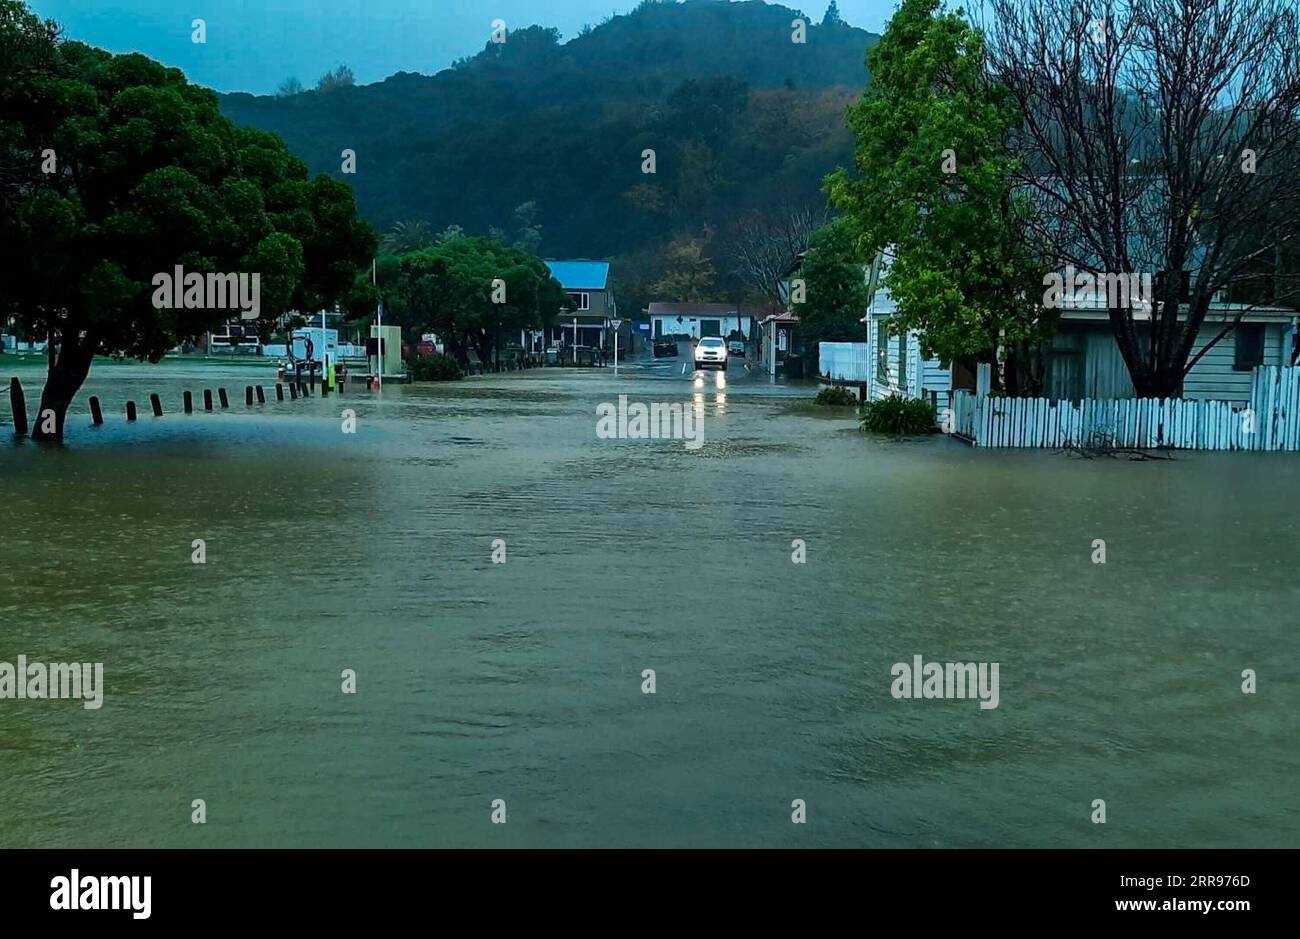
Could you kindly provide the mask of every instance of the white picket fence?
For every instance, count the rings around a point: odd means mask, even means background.
[[[984,447],[1034,447],[1097,446],[1215,450],[1300,450],[1300,367],[1261,366],[1253,371],[1250,401],[1246,403],[1195,399],[1086,399],[1076,402],[1036,398],[1006,398],[955,391],[951,413],[943,417],[944,430]]]
[[[860,342],[820,342],[819,347],[819,371],[822,376],[834,380],[857,382],[871,381],[872,373],[868,356],[868,344]]]

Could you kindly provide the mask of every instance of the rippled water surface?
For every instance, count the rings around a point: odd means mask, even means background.
[[[698,393],[677,362],[643,361],[620,370],[544,370],[245,408],[243,385],[274,380],[260,368],[99,366],[77,403],[66,445],[0,444],[0,661],[103,661],[107,693],[98,712],[68,701],[0,700],[0,846],[1284,846],[1300,841],[1299,513],[1300,460],[1285,454],[1183,454],[1173,462],[1082,460],[1048,452],[975,451],[943,438],[898,443],[859,435],[851,415],[817,415],[791,404],[812,392],[748,376],[733,363],[725,395],[709,379]],[[890,666],[918,654],[927,660],[1000,662],[1000,704],[891,698]],[[629,400],[689,402],[704,414],[705,443],[596,439],[596,405]],[[232,408],[214,414],[178,415],[182,389],[229,388]],[[128,426],[119,415],[127,397],[146,407],[149,391],[160,391],[170,413]],[[90,429],[85,395],[102,396],[109,423]],[[507,801],[508,824],[490,824],[491,800]],[[358,694],[339,693],[343,669],[356,669]],[[791,825],[791,800],[806,800],[808,824]],[[1244,668],[1258,671],[1258,694],[1240,693]],[[190,824],[191,801],[206,800],[208,824]],[[1096,798],[1107,800],[1107,825],[1088,821]],[[341,433],[342,408],[357,412],[356,434]],[[190,563],[194,538],[206,541],[207,564]],[[1094,538],[1106,540],[1107,564],[1091,564]],[[807,542],[807,564],[791,563],[792,540]],[[40,372],[16,367],[35,400]],[[507,563],[491,564],[493,539],[505,539]],[[642,694],[643,669],[655,669],[657,694]]]

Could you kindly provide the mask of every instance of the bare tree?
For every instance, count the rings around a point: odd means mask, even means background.
[[[1126,299],[1110,304],[1109,320],[1139,396],[1175,396],[1191,366],[1240,321],[1240,314],[1193,356],[1198,336],[1216,294],[1259,274],[1262,264],[1300,244],[1300,22],[1294,0],[989,0],[992,18],[986,25],[992,69],[1014,96],[1024,117],[1022,180],[1034,195],[1041,227],[1064,263],[1099,274],[1152,274],[1158,286],[1149,304]]]
[[[776,304],[780,302],[780,284],[786,273],[790,270],[799,254],[807,250],[813,233],[829,220],[829,211],[823,207],[816,208],[783,206],[766,212],[755,211],[742,218],[737,224],[731,247],[733,272],[747,286],[759,293],[766,301]]]

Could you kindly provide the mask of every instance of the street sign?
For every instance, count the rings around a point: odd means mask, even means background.
[[[614,334],[614,371],[616,376],[618,371],[619,349],[619,336],[618,331],[622,321],[621,319],[610,319],[609,322]]]

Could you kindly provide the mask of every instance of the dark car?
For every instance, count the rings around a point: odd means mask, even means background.
[[[661,338],[655,341],[653,347],[653,355],[655,358],[664,357],[676,357],[678,354],[678,346],[675,340]]]

